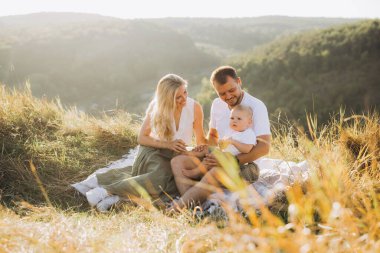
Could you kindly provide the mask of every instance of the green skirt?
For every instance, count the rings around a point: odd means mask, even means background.
[[[174,152],[168,149],[161,149],[144,146],[140,146],[138,153],[133,165],[119,169],[114,169],[102,174],[97,174],[98,183],[108,191],[109,193],[123,197],[128,197],[128,195],[133,195],[139,197],[143,197],[147,192],[153,200],[160,199],[167,201],[172,197],[179,196],[171,169],[170,160],[175,156]]]

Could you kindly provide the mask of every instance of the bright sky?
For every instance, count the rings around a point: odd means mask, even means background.
[[[269,15],[279,15],[309,17],[347,17],[380,18],[380,0],[232,0],[228,1],[224,0],[189,0],[185,1],[181,0],[0,0],[0,16],[23,14],[38,12],[73,12],[94,13],[122,18],[144,18],[167,17],[249,17]]]

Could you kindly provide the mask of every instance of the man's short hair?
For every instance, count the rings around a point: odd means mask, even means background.
[[[221,85],[225,84],[227,81],[228,76],[229,76],[236,80],[238,77],[236,70],[233,67],[229,66],[222,66],[220,67],[219,67],[212,72],[210,79],[211,84],[214,85],[215,82]]]

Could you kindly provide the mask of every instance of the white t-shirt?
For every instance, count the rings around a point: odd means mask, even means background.
[[[244,131],[240,132],[229,129],[224,137],[224,138],[228,138],[230,137],[235,140],[241,143],[246,144],[251,144],[256,145],[257,142],[255,133],[253,132],[252,128],[249,128]],[[230,144],[224,149],[225,152],[229,152],[236,156],[237,155],[241,153],[234,145]]]
[[[252,129],[256,136],[267,135],[271,135],[269,119],[267,109],[264,103],[260,100],[252,96],[245,91],[241,104],[251,107],[253,114],[253,122]],[[219,98],[216,98],[213,102],[211,107],[210,120],[210,128],[215,128],[218,132],[219,138],[223,138],[226,134],[229,129],[229,125],[230,111],[228,104]]]

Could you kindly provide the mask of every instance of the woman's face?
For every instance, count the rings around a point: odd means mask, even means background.
[[[187,94],[187,89],[186,85],[181,85],[178,89],[177,93],[176,94],[175,100],[176,106],[178,109],[183,108],[186,104],[187,98],[188,92]]]

